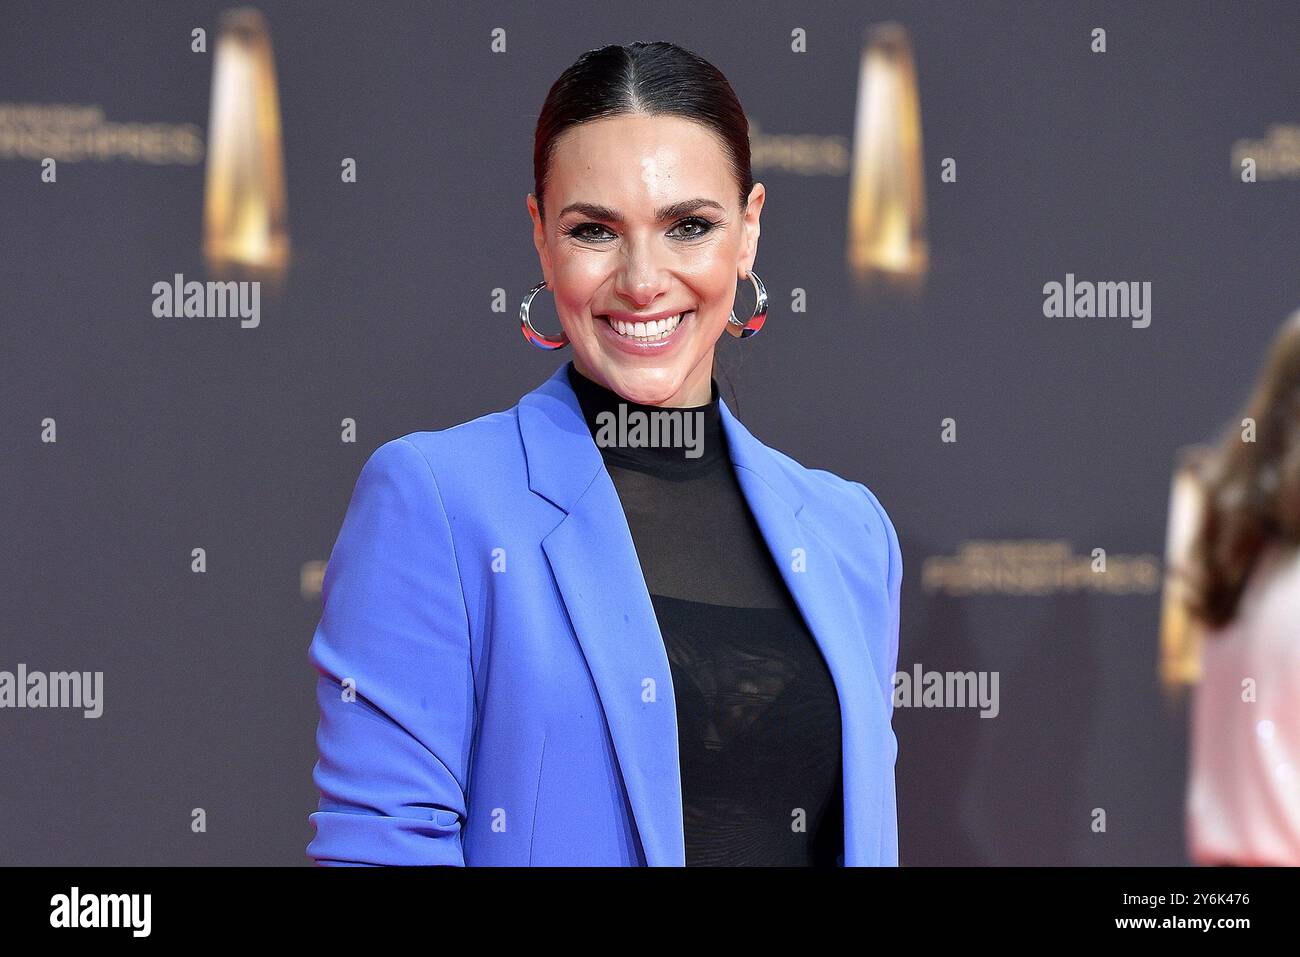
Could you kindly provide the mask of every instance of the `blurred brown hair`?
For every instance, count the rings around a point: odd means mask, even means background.
[[[1214,451],[1205,473],[1205,509],[1190,551],[1190,613],[1215,630],[1231,622],[1257,562],[1265,548],[1273,542],[1300,544],[1300,310],[1288,319],[1273,342],[1260,377],[1241,418],[1255,421],[1255,442],[1243,440],[1244,425],[1237,423],[1226,431]]]

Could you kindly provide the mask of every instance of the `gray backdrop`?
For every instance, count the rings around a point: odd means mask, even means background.
[[[420,4],[260,4],[271,26],[282,111],[293,264],[282,297],[264,296],[258,329],[227,319],[154,319],[153,282],[206,277],[200,247],[204,165],[121,160],[60,163],[57,184],[42,184],[37,161],[0,156],[0,315],[3,319],[0,472],[5,497],[0,669],[103,671],[104,716],[91,720],[72,710],[0,710],[0,864],[306,864],[317,716],[306,649],[319,614],[319,595],[299,590],[303,564],[327,558],[362,462],[384,440],[509,407],[569,356],[530,349],[517,331],[518,300],[541,277],[526,210],[534,119],[551,81],[584,50],[613,42],[667,38],[703,54],[727,74],[761,135],[852,141],[858,62],[867,25],[894,18],[911,31],[919,76],[932,268],[920,299],[859,294],[845,271],[848,175],[756,165],[768,193],[757,263],[774,305],[761,337],[724,344],[729,399],[756,436],[802,461],[868,484],[899,530],[905,563],[900,669],[997,670],[1001,714],[987,721],[970,709],[897,710],[900,849],[903,864],[1182,864],[1187,708],[1163,705],[1156,675],[1159,594],[1065,589],[1044,596],[958,595],[923,586],[922,568],[971,540],[1068,542],[1074,552],[1161,557],[1174,453],[1231,422],[1275,328],[1300,303],[1295,234],[1300,178],[1242,184],[1232,163],[1233,143],[1297,121],[1299,22],[1292,3]],[[98,104],[110,120],[207,126],[212,55],[190,52],[190,29],[207,27],[210,52],[222,3],[56,5],[9,1],[0,15],[0,102]],[[1066,276],[1152,282],[1152,323],[1044,317],[1042,285]],[[958,183],[939,183],[941,158],[958,159]],[[358,159],[359,183],[340,183],[342,157]],[[1107,28],[1108,53],[1089,51],[1092,27]],[[944,417],[958,420],[958,443],[939,441]],[[206,548],[207,573],[190,572],[191,548]],[[357,419],[357,442],[340,442],[342,418]],[[1089,829],[1092,808],[1107,809],[1107,833]],[[808,53],[790,52],[793,29],[807,30]],[[807,290],[808,312],[790,313],[794,288]],[[44,418],[57,420],[58,442],[40,442]],[[541,296],[541,326],[555,329],[553,305]],[[507,52],[491,52],[491,30],[506,30]],[[508,311],[491,311],[493,289],[508,291]],[[205,809],[207,832],[191,832],[192,809]]]

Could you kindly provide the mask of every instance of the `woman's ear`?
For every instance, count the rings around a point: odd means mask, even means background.
[[[541,219],[541,210],[533,194],[529,193],[526,198],[526,204],[533,222],[533,241],[538,254],[544,278],[551,288],[551,266],[549,248],[546,242],[545,229]]]
[[[760,217],[765,198],[765,186],[761,183],[755,183],[750,195],[744,214],[745,232],[745,241],[738,273],[740,279],[748,280],[757,252],[757,247],[760,234]]]

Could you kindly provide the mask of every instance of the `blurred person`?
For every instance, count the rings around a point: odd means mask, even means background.
[[[1189,852],[1194,863],[1208,865],[1300,865],[1300,467],[1300,312],[1294,313],[1278,334],[1243,415],[1197,468],[1202,489],[1199,526],[1191,542],[1188,567],[1188,612],[1201,627],[1199,680],[1194,690],[1187,817]]]

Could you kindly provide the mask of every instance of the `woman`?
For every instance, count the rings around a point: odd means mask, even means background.
[[[552,86],[537,123],[530,215],[544,278],[520,308],[524,338],[546,348],[572,347],[572,360],[511,408],[439,432],[417,432],[383,444],[363,467],[324,577],[322,616],[309,652],[319,678],[319,803],[308,855],[323,864],[572,865],[896,865],[892,679],[897,657],[901,555],[888,515],[866,486],[800,464],[754,439],[721,399],[711,372],[721,331],[746,339],[761,329],[767,303],[753,265],[765,190],[750,173],[747,121],[730,85],[712,65],[669,43],[604,47],[584,55]],[[553,293],[564,333],[551,338],[535,331],[528,308],[543,286]],[[731,314],[737,278],[752,279],[760,304],[746,323]]]
[[[1190,854],[1195,863],[1213,865],[1300,865],[1300,334],[1300,314],[1295,313],[1280,333],[1241,422],[1227,432],[1202,479],[1205,486],[1203,515],[1191,552],[1192,614],[1204,624],[1199,683],[1195,691],[1187,820]]]

